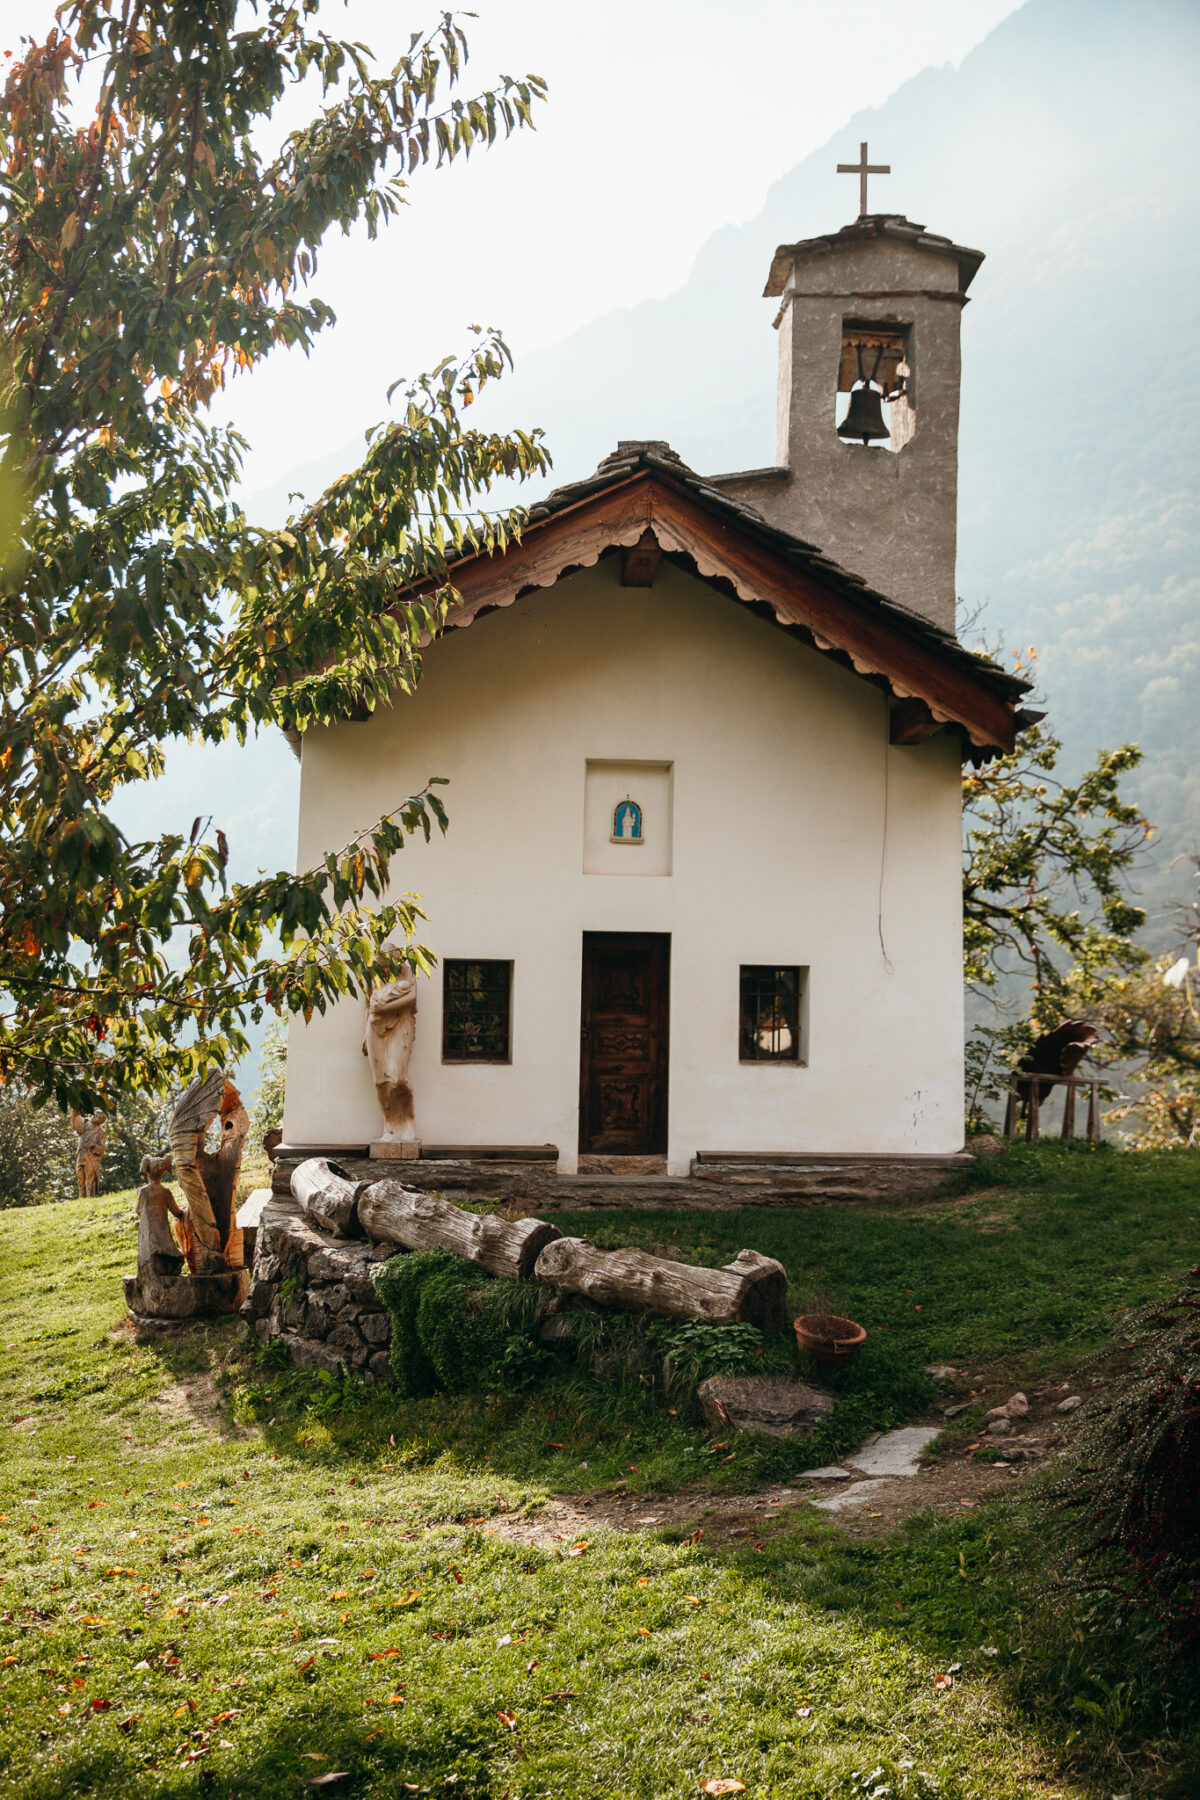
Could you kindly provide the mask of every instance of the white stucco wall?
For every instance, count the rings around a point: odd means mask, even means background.
[[[425,1143],[557,1143],[564,1171],[577,1165],[581,938],[585,930],[671,933],[669,1172],[684,1174],[695,1151],[945,1153],[962,1147],[962,1006],[958,746],[944,734],[918,747],[889,748],[884,695],[703,584],[664,563],[651,590],[622,589],[616,557],[449,635],[428,650],[417,696],[367,722],[311,732],[304,739],[298,866],[307,866],[437,774],[448,777],[449,833],[427,845],[413,839],[393,867],[397,890],[417,890],[429,921],[420,939],[440,956],[513,960],[512,1065],[442,1065],[440,976],[422,983],[413,1071],[418,1130]],[[361,1144],[378,1134],[379,1120],[362,1044],[362,1007],[352,1002],[290,1029],[285,1136],[289,1142]],[[590,758],[672,764],[673,873],[659,877],[583,874],[585,768]],[[797,964],[809,967],[807,1064],[740,1064],[738,1058],[739,964]]]

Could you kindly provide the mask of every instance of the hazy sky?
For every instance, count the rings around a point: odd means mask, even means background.
[[[460,347],[471,322],[502,327],[515,353],[561,338],[598,312],[669,292],[681,283],[699,246],[716,228],[757,214],[768,186],[863,107],[874,106],[928,63],[956,62],[1016,6],[1016,0],[707,0],[610,0],[601,8],[561,0],[476,0],[466,92],[487,86],[499,72],[536,72],[549,80],[550,100],[538,110],[538,129],[448,170],[417,175],[409,208],[372,246],[362,234],[329,243],[314,288],[339,314],[310,361],[286,352],[230,387],[223,408],[252,442],[245,487],[263,487],[321,451],[341,444],[383,415],[386,387]],[[367,43],[385,65],[406,46],[409,33],[436,20],[438,7],[409,0],[327,0],[320,21],[329,31]],[[6,35],[43,30],[54,10],[43,0],[0,0]],[[855,182],[830,168],[828,218],[803,227],[841,224],[857,210]],[[889,181],[879,177],[873,192],[887,206]]]
[[[672,291],[684,280],[696,251],[715,229],[756,215],[768,187],[864,107],[874,106],[928,64],[956,63],[1020,3],[1015,0],[629,0],[589,8],[566,0],[479,0],[465,21],[472,52],[463,92],[487,87],[499,72],[540,74],[550,82],[549,101],[537,109],[538,129],[442,171],[418,172],[410,189],[411,205],[372,245],[363,232],[328,242],[313,288],[339,315],[309,361],[284,351],[232,383],[219,409],[251,440],[244,485],[252,493],[381,418],[388,386],[463,346],[470,323],[500,326],[515,353],[555,341],[598,313]],[[414,0],[326,0],[320,19],[325,29],[368,45],[384,67],[406,47],[409,34],[437,20],[439,7]],[[0,0],[5,45],[54,22],[51,0]],[[857,210],[856,183],[830,168],[828,218],[797,223],[806,230],[841,224]],[[889,178],[876,179],[872,203],[889,204]],[[877,145],[872,159],[889,161],[887,145]],[[288,122],[298,123],[305,109],[292,104]]]

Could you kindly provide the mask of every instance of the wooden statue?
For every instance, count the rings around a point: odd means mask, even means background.
[[[377,1099],[385,1122],[381,1138],[370,1146],[371,1157],[415,1158],[419,1153],[409,1069],[415,1034],[417,983],[413,969],[397,949],[389,949],[393,976],[368,993],[365,1032],[362,1051],[369,1061]]]
[[[236,1191],[243,1145],[250,1124],[238,1091],[220,1068],[190,1084],[172,1114],[169,1135],[176,1174],[187,1201],[188,1265],[194,1275],[217,1274],[244,1266],[241,1231],[236,1222]],[[209,1125],[219,1113],[222,1139],[214,1152],[204,1148]]]
[[[78,1138],[76,1156],[77,1190],[79,1197],[95,1197],[98,1193],[102,1161],[106,1146],[106,1127],[103,1112],[96,1111],[87,1119],[77,1113],[72,1114],[72,1124]]]
[[[173,1235],[170,1220],[171,1216],[180,1221],[181,1237],[186,1248],[189,1238],[185,1215],[162,1178],[171,1171],[170,1156],[158,1157],[145,1156],[141,1163],[141,1171],[149,1180],[137,1193],[138,1247],[137,1251],[139,1276],[175,1277],[181,1274],[185,1258]]]

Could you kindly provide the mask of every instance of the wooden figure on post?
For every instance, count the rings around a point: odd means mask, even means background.
[[[169,1129],[171,1157],[145,1158],[141,1168],[151,1179],[138,1195],[138,1272],[124,1281],[126,1302],[137,1319],[151,1322],[234,1313],[249,1292],[249,1272],[244,1268],[243,1237],[236,1218],[237,1190],[243,1143],[250,1123],[236,1088],[219,1067],[192,1083],[175,1107]],[[161,1179],[173,1163],[187,1205],[182,1210]],[[206,1138],[212,1122],[219,1117],[221,1136],[214,1150],[207,1149]],[[178,1246],[172,1233],[170,1215],[178,1221]]]
[[[186,1216],[163,1179],[171,1170],[170,1156],[154,1157],[148,1155],[143,1158],[140,1166],[142,1174],[148,1177],[147,1183],[139,1189],[137,1196],[138,1248],[137,1254],[139,1277],[176,1277],[181,1274],[190,1237],[187,1229]],[[179,1222],[182,1250],[172,1231],[171,1217]]]
[[[72,1113],[72,1124],[77,1136],[76,1161],[77,1191],[79,1198],[91,1198],[98,1194],[102,1162],[106,1146],[106,1126],[103,1112],[97,1111],[86,1119],[79,1113]]]
[[[375,1092],[385,1125],[381,1137],[370,1145],[371,1158],[417,1159],[420,1147],[415,1128],[414,1103],[409,1071],[415,1035],[415,1017],[417,1009],[417,985],[415,973],[399,949],[385,946],[392,973],[388,980],[371,989],[367,998],[365,1031],[362,1052],[369,1060]]]

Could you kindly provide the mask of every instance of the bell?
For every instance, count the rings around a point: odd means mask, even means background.
[[[865,446],[872,440],[887,440],[891,436],[882,414],[882,395],[871,385],[865,383],[851,391],[848,410],[844,420],[837,428],[837,434],[846,439],[860,439]]]

